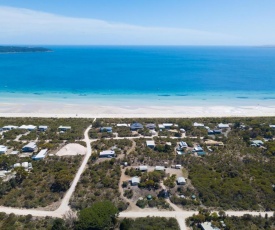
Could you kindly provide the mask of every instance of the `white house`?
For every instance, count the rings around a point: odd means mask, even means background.
[[[176,170],[177,169],[181,169],[181,165],[180,164],[176,164],[178,165],[175,165]]]
[[[23,162],[21,165],[22,167],[27,168],[29,167],[29,163],[27,162]]]
[[[137,177],[133,177],[131,180],[131,185],[133,186],[137,186],[140,182],[140,178],[136,176]]]
[[[35,142],[31,142],[29,143],[22,148],[22,151],[25,152],[31,152],[36,151],[34,150],[38,147],[37,146]]]
[[[180,130],[181,133],[186,133],[186,130],[182,128]]]
[[[36,130],[38,128],[36,126],[32,125],[23,125],[18,128],[20,129],[24,129],[30,131]]]
[[[275,128],[275,125],[271,125],[273,124],[269,125],[270,128]]]
[[[194,122],[193,126],[196,127],[204,127],[204,125],[205,124],[201,123]]]
[[[19,163],[15,163],[13,166],[14,168],[21,167],[21,164]]]
[[[177,180],[177,184],[180,185],[185,185],[186,183],[186,181],[184,177],[178,177]]]
[[[7,151],[7,147],[3,145],[0,145],[0,154],[5,154]]]
[[[48,150],[47,149],[43,149],[35,156],[31,158],[34,160],[41,160],[45,158],[48,152]]]
[[[146,141],[146,143],[147,147],[154,148],[155,146],[155,142],[153,140],[150,140]]]
[[[222,123],[218,124],[218,128],[221,129],[228,129],[229,128],[229,124],[225,124]]]
[[[100,151],[99,157],[102,158],[112,158],[116,156],[115,153],[115,151],[111,150],[106,150],[101,152]]]
[[[175,124],[171,123],[163,123],[163,126],[167,129],[169,129]]]
[[[162,124],[158,124],[159,129],[165,129],[165,126]]]
[[[146,166],[139,166],[138,170],[139,169],[141,171],[147,171],[148,169],[148,167]]]
[[[1,128],[5,131],[14,130],[12,129],[17,129],[18,127],[19,126],[8,125]]]
[[[117,123],[117,127],[130,127],[130,124],[123,123],[119,123],[118,125]]]
[[[163,166],[155,166],[155,171],[164,171],[165,169],[165,167]]]
[[[221,230],[219,228],[212,226],[211,222],[205,222],[200,224],[202,230]]]
[[[59,126],[58,130],[59,128],[59,131],[67,131],[71,129],[71,126],[61,126],[63,125]]]
[[[259,147],[264,145],[264,142],[260,140],[252,140],[251,143],[252,143],[251,146]]]

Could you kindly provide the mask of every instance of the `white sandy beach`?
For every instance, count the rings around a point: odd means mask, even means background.
[[[275,106],[262,106],[258,105],[254,106],[222,106],[218,105],[204,106],[134,106],[103,106],[84,104],[66,104],[56,103],[51,103],[0,103],[0,117],[55,117],[59,118],[63,117],[66,118],[70,117],[91,118],[125,118],[168,117],[181,117],[185,118],[192,117],[243,117],[275,116]]]

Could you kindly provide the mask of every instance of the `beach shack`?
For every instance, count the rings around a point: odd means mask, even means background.
[[[201,229],[204,230],[220,230],[220,229],[214,226],[213,226],[211,222],[205,222],[200,224],[199,224]]]
[[[46,156],[48,152],[48,149],[42,149],[38,154],[32,157],[33,160],[43,160]]]
[[[208,135],[215,135],[214,130],[208,129]]]
[[[185,185],[186,183],[186,181],[184,177],[178,177],[177,180],[177,184],[180,185]]]
[[[160,130],[165,129],[165,126],[162,124],[158,124],[158,126]]]
[[[186,142],[182,141],[180,142],[179,143],[179,147],[180,149],[187,148],[188,148],[188,144]]]
[[[37,129],[37,126],[31,125],[23,125],[19,127],[19,129],[28,130],[28,131],[32,131]]]
[[[43,132],[47,131],[48,127],[49,126],[41,125],[39,126],[38,127],[38,131]]]
[[[129,127],[131,125],[124,123],[120,123],[115,126],[119,127]]]
[[[196,127],[204,127],[204,125],[205,124],[201,123],[194,122],[193,126]]]
[[[5,154],[7,151],[7,147],[3,145],[0,145],[0,154]]]
[[[37,146],[35,142],[31,142],[29,143],[22,148],[22,151],[25,152],[32,152],[36,150]]]
[[[58,130],[59,128],[59,131],[63,131],[63,132],[67,131],[71,129],[71,126],[61,126],[63,125],[59,126]]]
[[[137,169],[140,171],[147,171],[148,169],[148,167],[146,166],[139,166]]]
[[[100,130],[100,132],[103,132],[112,133],[112,127],[101,127]]]
[[[152,123],[148,123],[150,124],[146,124],[146,128],[152,130],[156,128],[156,125]]]
[[[186,133],[186,130],[182,128],[180,130],[181,133]]]
[[[12,166],[15,168],[21,167],[21,164],[20,163],[16,163]]]
[[[164,128],[167,129],[169,129],[175,124],[171,123],[163,123]]]
[[[17,127],[19,126],[8,125],[1,128],[3,129],[1,130],[6,131],[10,131],[11,130],[19,128]]]
[[[218,129],[228,129],[229,128],[229,124],[225,124],[221,123],[219,124],[218,125]]]
[[[111,150],[107,150],[100,152],[99,157],[102,158],[112,158],[116,156],[115,151]]]
[[[137,186],[140,182],[140,178],[136,176],[134,177],[132,177],[131,182],[132,187],[133,186]]]
[[[20,165],[26,169],[29,167],[29,163],[28,162],[24,162]]]
[[[181,165],[180,164],[176,164],[178,165],[175,165],[175,169],[181,169]]]
[[[264,142],[260,140],[252,140],[251,142],[251,146],[260,147],[264,145]]]
[[[193,150],[193,152],[196,152],[198,156],[201,156],[206,155],[206,154],[203,149],[200,145],[197,145]]]
[[[130,128],[132,131],[136,131],[140,129],[143,129],[143,125],[137,122],[133,122],[135,123],[131,124]]]
[[[155,171],[165,171],[165,167],[163,166],[155,166]]]
[[[153,140],[150,140],[146,141],[146,143],[147,147],[151,148],[155,148],[155,142]]]

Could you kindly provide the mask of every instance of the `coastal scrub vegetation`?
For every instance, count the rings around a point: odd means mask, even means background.
[[[42,218],[38,218],[31,216],[33,215],[21,216],[17,216],[14,214],[6,214],[2,212],[0,214],[0,229],[7,230],[15,230],[13,229],[20,230],[27,230],[25,229],[32,230],[37,230],[35,229],[43,230],[47,230],[54,229],[53,226],[56,219],[50,218],[51,217]]]
[[[206,209],[201,209],[197,215],[193,215],[193,216],[186,219],[187,226],[192,227],[193,230],[199,230],[201,229],[200,224],[204,222],[211,222],[211,226],[224,230],[228,230],[226,229],[233,230],[240,230],[238,229],[247,230],[271,230],[275,228],[275,214],[271,217],[267,217],[267,215],[264,217],[260,216],[254,216],[247,214],[244,215],[240,217],[232,216],[231,217],[226,215],[224,211],[219,211],[218,213],[212,212]]]
[[[114,159],[104,161],[99,163],[95,163],[91,158],[88,163],[88,166],[82,175],[80,180],[76,187],[75,191],[70,201],[70,204],[73,209],[80,210],[87,207],[91,206],[94,202],[99,201],[108,200],[113,202],[120,211],[127,209],[127,205],[120,197],[119,187],[119,182],[121,174],[120,163]]]
[[[228,136],[225,147],[225,148],[217,152],[214,152],[202,158],[199,158],[188,156],[182,159],[182,164],[185,165],[189,172],[189,178],[194,186],[197,190],[199,198],[203,204],[209,207],[220,207],[224,209],[263,210],[275,210],[275,191],[274,186],[275,170],[274,166],[275,162],[275,158],[266,156],[261,153],[262,150],[258,148],[252,148],[246,145],[240,136],[235,133]]]
[[[120,226],[120,230],[138,230],[142,229],[159,230],[178,230],[180,229],[177,221],[175,218],[171,218],[153,217],[146,217],[144,218],[128,219],[126,218],[121,221]]]
[[[32,161],[32,169],[27,173],[23,167],[15,168],[7,181],[1,179],[0,184],[0,205],[15,207],[29,208],[44,207],[60,200],[64,195],[64,194],[69,187],[72,180],[80,164],[82,157],[80,156],[76,156],[72,157],[51,157],[41,161]],[[6,156],[0,156],[0,165],[3,169],[19,161],[15,161],[15,157],[11,158]],[[21,161],[27,161],[26,157],[25,159],[21,159]]]

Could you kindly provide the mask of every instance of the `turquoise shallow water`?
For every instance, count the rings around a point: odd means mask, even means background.
[[[0,54],[0,101],[22,101],[60,101],[66,103],[85,103],[112,104],[135,103],[148,105],[157,104],[189,105],[196,103],[202,105],[206,103],[210,104],[251,105],[259,104],[272,105],[275,101],[275,48],[271,47],[69,47],[55,46],[49,48],[55,52],[45,53],[32,53]]]

